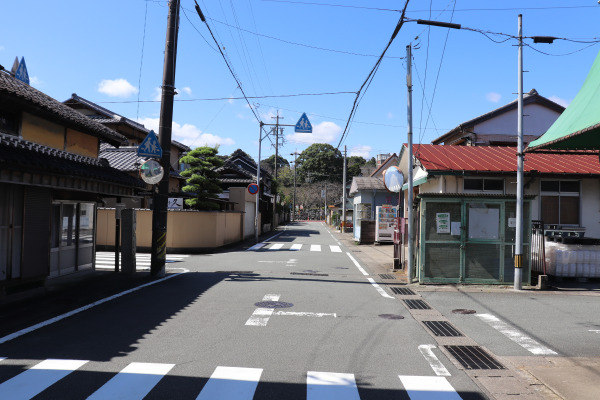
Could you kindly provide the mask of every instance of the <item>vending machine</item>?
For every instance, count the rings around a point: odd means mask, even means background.
[[[396,223],[396,219],[398,210],[398,206],[386,205],[376,206],[376,216],[375,239],[376,242],[392,242]]]

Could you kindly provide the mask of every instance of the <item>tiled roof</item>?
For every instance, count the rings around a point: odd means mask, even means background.
[[[137,146],[129,146],[117,148],[109,146],[102,146],[99,157],[107,160],[111,167],[122,171],[126,171],[130,172],[138,170],[140,165],[144,163],[148,158],[137,156]]]
[[[380,190],[387,191],[387,190],[382,179],[374,177],[354,177],[352,181],[351,188],[349,193],[351,196],[356,193],[363,190]]]
[[[124,136],[91,119],[62,103],[13,77],[8,73],[0,70],[0,99],[6,101],[21,110],[26,111],[49,120],[58,122],[65,126],[81,131],[87,134],[93,135],[112,144],[117,146],[126,141]]]
[[[428,173],[456,171],[499,173],[514,173],[517,169],[517,147],[483,146],[457,146],[422,144],[414,144],[413,149],[413,155],[422,165]],[[549,154],[529,153],[525,154],[524,171],[529,172],[536,171],[542,174],[569,174],[600,175],[600,165],[596,151],[588,154]],[[403,154],[405,149],[406,143],[403,147]]]
[[[0,133],[0,169],[15,169],[23,171],[36,172],[42,171],[45,173],[61,175],[84,177],[89,180],[95,180],[142,188],[146,186],[141,180],[113,168],[101,160],[58,150],[19,138],[15,136]]]

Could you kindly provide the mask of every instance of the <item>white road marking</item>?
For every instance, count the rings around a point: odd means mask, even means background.
[[[281,311],[277,311],[273,313],[275,314],[273,315],[295,316],[319,317],[322,317],[331,316],[335,318],[337,317],[336,313],[326,313],[304,312],[299,312]]]
[[[429,344],[427,345],[420,345],[418,348],[426,360],[434,371],[438,376],[452,376],[442,363],[433,352],[432,350],[437,346]]]
[[[476,316],[506,336],[513,341],[532,353],[538,355],[556,355],[557,353],[549,348],[539,343],[509,324],[490,314],[476,314]]]
[[[600,330],[588,330],[591,332],[600,333]]]
[[[47,359],[0,385],[0,399],[23,400],[30,399],[65,377],[89,361],[86,360]]]
[[[277,243],[273,244],[270,248],[269,246],[268,250],[278,250],[282,248],[283,247],[283,243]]]
[[[144,398],[152,389],[176,364],[146,363],[141,363],[135,362],[130,364],[89,397],[87,400],[104,400],[117,399],[140,400]]]
[[[246,250],[247,251],[252,251],[257,250],[265,246],[267,244],[265,243],[258,243],[251,247]]]
[[[347,252],[348,257],[352,260],[355,265],[363,275],[368,276],[369,274],[365,271],[351,254]]]
[[[198,396],[196,400],[252,400],[259,380],[263,370],[258,368],[248,368],[228,367],[219,366],[215,370],[206,384]]]
[[[312,245],[310,246],[310,250],[311,252],[315,251],[320,252],[321,250],[321,245]]]
[[[255,310],[251,316],[244,325],[251,326],[266,326],[270,318],[274,311],[274,308],[264,308],[260,307]],[[281,295],[275,294],[268,294],[264,296],[262,301],[278,301]]]
[[[339,252],[341,253],[342,251],[340,247],[336,245],[329,245],[330,248],[332,252]]]
[[[303,245],[301,244],[293,244],[290,249],[291,250],[296,251],[301,249]]]
[[[147,287],[187,273],[189,270],[182,268],[175,268],[178,269],[183,270],[183,272],[170,275],[160,279],[136,287],[97,301],[69,312],[50,319],[0,338],[0,345],[18,337],[54,323],[71,316],[90,309],[96,306],[123,296],[130,293],[140,290]]]
[[[407,392],[407,393],[411,400],[461,400],[461,398],[448,381],[443,377],[417,376],[407,376],[399,375],[399,377]]]
[[[393,298],[396,298],[388,294],[371,278],[367,278],[367,279],[375,288],[383,297],[395,299]]]
[[[309,371],[307,374],[307,400],[360,400],[356,382],[353,374]]]

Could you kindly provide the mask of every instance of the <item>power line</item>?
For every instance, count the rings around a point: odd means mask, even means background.
[[[141,88],[141,81],[143,61],[144,51],[146,32],[147,17],[148,3],[146,2],[145,4],[144,23],[143,31],[142,44],[140,60],[140,65],[138,79],[138,98],[137,96],[138,103],[137,107],[136,118],[139,119],[139,103]]]
[[[361,93],[364,88],[369,85],[378,69],[381,62],[385,54],[391,45],[396,36],[402,27],[404,23],[404,18],[406,9],[410,0],[406,0],[405,5],[399,20],[393,33],[387,45],[378,59],[375,65],[370,72],[358,91],[345,127],[339,142],[336,148],[337,150],[347,135],[349,127],[353,119],[359,103],[361,98]]]

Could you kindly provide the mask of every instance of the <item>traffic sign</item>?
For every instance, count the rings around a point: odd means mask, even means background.
[[[312,133],[312,126],[306,115],[306,113],[303,113],[302,115],[295,126],[295,132],[302,133]]]
[[[25,62],[24,57],[22,57],[18,67],[15,74],[15,78],[29,85],[30,83],[29,77]]]
[[[138,151],[137,152],[138,156],[142,157],[161,158],[162,156],[162,149],[160,145],[157,137],[153,130],[151,130],[146,137],[138,147]]]
[[[250,194],[254,195],[258,193],[259,189],[259,188],[258,184],[254,183],[252,183],[248,185],[247,189]]]

